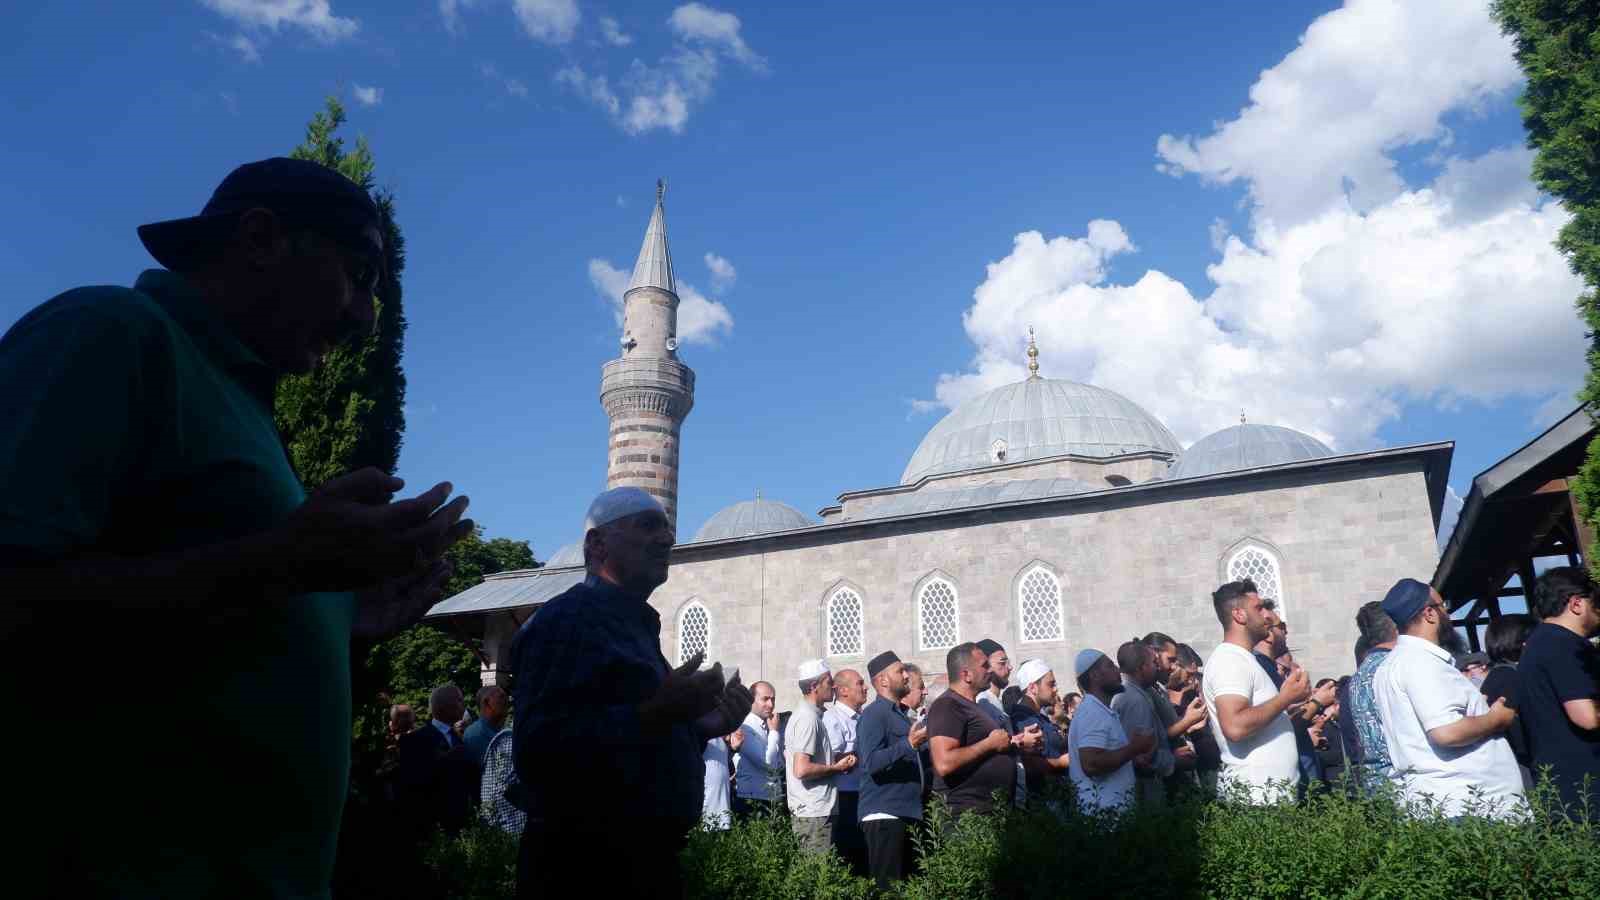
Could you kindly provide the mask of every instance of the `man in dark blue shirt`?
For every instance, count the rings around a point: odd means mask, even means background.
[[[551,876],[607,846],[626,847],[627,862],[606,872],[606,894],[676,896],[679,873],[676,857],[689,830],[700,820],[703,795],[702,749],[708,738],[733,731],[751,708],[751,694],[736,678],[725,684],[719,665],[700,672],[701,653],[672,670],[660,650],[660,617],[647,598],[665,580],[675,532],[658,500],[638,488],[618,488],[601,494],[591,506],[585,524],[586,581],[550,601],[523,625],[513,642],[516,770],[529,820],[522,836],[518,881],[520,897],[539,896]]]
[[[868,672],[877,697],[862,710],[856,733],[861,775],[858,811],[867,846],[869,872],[882,890],[905,876],[910,856],[909,823],[922,821],[923,766],[919,750],[928,739],[925,725],[913,725],[901,703],[909,694],[909,675],[894,651],[885,651],[869,661]]]
[[[1588,639],[1600,631],[1600,607],[1596,603],[1596,588],[1585,571],[1577,566],[1550,569],[1538,578],[1535,600],[1541,623],[1532,630],[1517,666],[1520,692],[1518,718],[1523,722],[1535,773],[1547,765],[1569,814],[1579,815],[1585,802],[1591,806],[1591,818],[1600,807],[1600,711],[1596,711],[1600,688],[1600,657]]]

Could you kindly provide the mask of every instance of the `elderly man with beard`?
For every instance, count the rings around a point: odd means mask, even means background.
[[[859,808],[860,826],[866,840],[868,872],[882,890],[904,877],[910,856],[909,823],[922,821],[923,766],[920,749],[927,741],[927,726],[913,723],[901,703],[910,694],[910,678],[905,666],[893,651],[884,651],[870,661],[867,670],[877,697],[861,711],[857,731],[860,783]]]
[[[1153,731],[1143,730],[1129,734],[1119,717],[1111,708],[1114,697],[1124,691],[1124,682],[1117,666],[1100,650],[1086,649],[1078,653],[1075,662],[1076,678],[1084,696],[1069,730],[1069,765],[1079,808],[1086,814],[1121,810],[1132,804],[1136,795],[1135,765],[1148,766],[1158,742]]]
[[[690,829],[700,821],[703,798],[702,748],[710,738],[731,733],[750,710],[753,698],[737,677],[725,684],[719,664],[700,672],[703,654],[696,654],[674,671],[660,652],[660,617],[647,599],[667,579],[674,529],[659,501],[638,488],[617,488],[600,494],[589,507],[584,530],[585,581],[547,603],[521,627],[510,648],[515,667],[514,755],[528,818],[522,839],[518,879],[519,897],[543,896],[551,873],[565,870],[604,846],[626,845],[630,863],[607,870],[607,890],[620,894],[677,895],[678,854]]]
[[[1293,728],[1285,710],[1310,695],[1309,679],[1303,670],[1291,674],[1280,689],[1251,651],[1270,635],[1272,621],[1254,583],[1247,579],[1221,585],[1211,596],[1224,638],[1205,663],[1201,688],[1223,764],[1218,788],[1226,796],[1235,792],[1250,803],[1261,804],[1292,796],[1299,780],[1298,755]]]
[[[1441,596],[1428,585],[1413,579],[1400,579],[1385,597],[1381,606],[1400,632],[1394,649],[1376,670],[1373,687],[1387,748],[1400,782],[1402,798],[1415,809],[1430,803],[1447,818],[1477,815],[1500,818],[1520,816],[1526,804],[1516,759],[1504,734],[1517,714],[1502,698],[1490,706],[1481,692],[1453,664],[1452,650],[1465,649]]]

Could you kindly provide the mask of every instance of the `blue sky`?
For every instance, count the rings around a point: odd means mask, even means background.
[[[696,407],[684,428],[680,534],[685,539],[718,508],[761,492],[813,514],[843,491],[890,484],[946,405],[1021,376],[1027,325],[1038,326],[1044,375],[1090,381],[1126,394],[1166,420],[1186,443],[1238,418],[1294,426],[1346,449],[1456,439],[1452,487],[1464,495],[1471,477],[1568,409],[1582,371],[1582,330],[1570,307],[1578,286],[1547,244],[1566,214],[1530,188],[1509,50],[1480,7],[1459,3],[1253,4],[1032,4],[990,9],[811,4],[692,5],[519,0],[401,4],[314,0],[171,0],[157,14],[90,3],[39,4],[11,12],[0,40],[0,73],[10,115],[0,207],[30,214],[0,245],[0,325],[75,284],[128,283],[149,263],[132,230],[141,222],[193,213],[233,164],[288,151],[326,95],[339,95],[376,155],[379,181],[394,190],[407,240],[408,424],[400,474],[417,487],[452,479],[492,535],[530,539],[541,559],[577,536],[584,506],[604,480],[606,421],[596,398],[599,368],[618,344],[605,273],[632,268],[659,175],[668,179],[667,220],[680,284],[694,291],[702,328],[681,355],[698,373]]]

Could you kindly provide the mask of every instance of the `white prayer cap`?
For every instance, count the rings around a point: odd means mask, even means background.
[[[585,517],[584,532],[610,523],[627,516],[653,510],[665,514],[664,509],[658,500],[644,490],[634,487],[622,487],[605,491],[595,498],[591,504]]]
[[[1082,649],[1077,655],[1075,661],[1075,674],[1080,677],[1101,659],[1106,658],[1104,653],[1096,649]]]
[[[821,658],[805,660],[798,666],[798,680],[804,681],[816,679],[822,675],[831,673],[827,663]]]
[[[1044,659],[1034,658],[1022,663],[1018,670],[1017,683],[1025,689],[1052,672],[1052,668]]]

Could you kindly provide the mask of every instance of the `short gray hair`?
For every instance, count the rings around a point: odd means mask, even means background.
[[[910,662],[903,662],[903,669],[908,675],[913,674],[920,676],[925,677],[922,669],[917,664]]]

